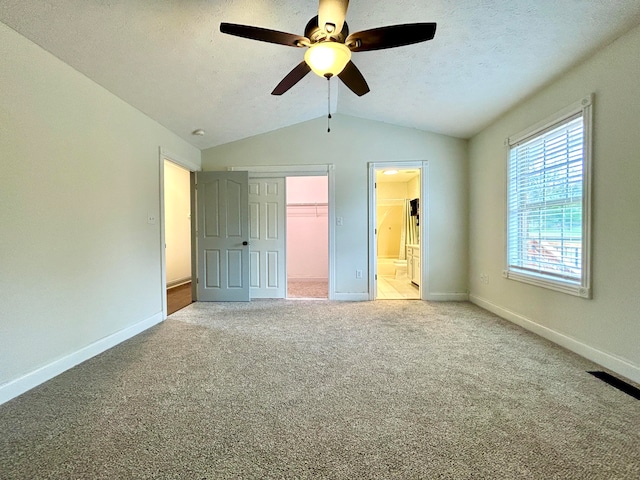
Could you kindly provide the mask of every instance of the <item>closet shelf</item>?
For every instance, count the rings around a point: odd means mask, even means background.
[[[290,203],[286,205],[287,209],[287,215],[294,217],[324,217],[328,216],[328,203]]]

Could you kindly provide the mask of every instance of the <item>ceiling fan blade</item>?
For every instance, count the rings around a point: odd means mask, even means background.
[[[341,32],[345,21],[349,0],[319,0],[318,19],[318,26],[329,34],[336,34]],[[334,25],[329,29],[325,28],[328,25]]]
[[[433,39],[436,31],[436,23],[414,23],[381,27],[354,33],[348,36],[345,43],[353,52],[377,50],[413,44]]]
[[[259,41],[295,47],[307,46],[310,42],[306,37],[297,35],[258,27],[227,23],[224,22],[220,24],[220,31],[223,33]]]
[[[346,66],[338,76],[346,86],[358,96],[362,96],[370,91],[368,84],[359,70],[352,61],[349,61]]]
[[[284,78],[274,89],[271,94],[274,95],[281,95],[287,91],[297,83],[307,74],[312,70],[305,61],[303,61],[295,67]]]

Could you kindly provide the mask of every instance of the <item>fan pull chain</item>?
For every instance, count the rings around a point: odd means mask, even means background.
[[[328,112],[327,123],[328,127],[327,129],[327,133],[330,133],[330,121],[332,117],[331,118],[330,107],[330,81],[331,77],[329,76],[327,76],[328,86]]]

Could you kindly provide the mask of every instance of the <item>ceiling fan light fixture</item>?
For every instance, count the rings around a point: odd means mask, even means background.
[[[305,61],[309,66],[313,72],[322,77],[327,77],[339,75],[351,59],[351,51],[342,43],[330,41],[324,41],[312,45],[306,52],[304,57]]]

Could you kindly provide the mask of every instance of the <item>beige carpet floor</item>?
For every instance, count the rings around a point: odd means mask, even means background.
[[[328,298],[328,281],[318,281],[298,280],[288,279],[287,284],[287,298]]]
[[[640,479],[640,402],[586,373],[600,367],[467,303],[429,303],[414,301],[343,303],[324,301],[269,300],[246,303],[195,303],[171,316],[167,321],[1,406],[0,411],[0,479],[511,479]]]

